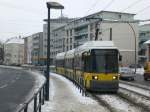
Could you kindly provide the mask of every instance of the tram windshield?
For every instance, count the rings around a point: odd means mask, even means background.
[[[88,72],[103,73],[117,73],[118,71],[118,51],[114,49],[106,49],[108,50],[104,49],[106,50],[99,49],[95,49],[91,51],[91,55],[88,57],[87,57],[85,61],[86,61],[85,64],[85,71]]]

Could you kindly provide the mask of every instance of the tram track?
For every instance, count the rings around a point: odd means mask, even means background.
[[[99,102],[99,104],[104,106],[107,107],[108,110],[110,110],[110,112],[150,112],[150,106],[149,108],[150,102],[150,91],[149,87],[144,86],[142,85],[125,82],[120,82],[119,86],[119,90],[117,94],[93,94],[92,92],[92,96]]]
[[[107,109],[111,112],[148,112],[150,111],[142,107],[140,107],[137,105],[131,102],[126,99],[125,99],[122,97],[116,94],[117,95],[113,94],[109,94],[105,95],[107,94],[103,94],[97,95],[99,94],[93,94],[93,96],[99,103],[99,104],[104,106],[108,108]]]
[[[149,108],[150,102],[150,89],[147,87],[142,85],[130,83],[128,82],[122,82],[124,83],[120,83],[119,88],[118,94],[119,96],[124,98],[125,99],[126,99],[135,104],[142,107],[147,110],[150,111],[150,106]]]

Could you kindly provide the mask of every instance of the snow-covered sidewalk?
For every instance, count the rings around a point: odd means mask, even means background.
[[[61,76],[54,73],[51,73],[50,78],[50,100],[49,102],[45,102],[45,105],[42,106],[42,112],[107,112],[108,110],[104,107],[100,105],[94,100],[89,97],[83,97],[79,90],[74,86],[72,82]]]

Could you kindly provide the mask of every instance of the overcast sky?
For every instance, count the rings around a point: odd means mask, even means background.
[[[43,30],[43,19],[47,18],[47,14],[46,1],[49,1],[47,0],[0,0],[0,40],[4,41],[8,38],[21,35],[22,36],[27,36],[37,32],[39,32]],[[134,17],[137,19],[150,19],[150,0],[52,0],[58,2],[64,5],[65,9],[63,10],[63,14],[68,17],[81,17],[103,10],[125,12],[133,13],[138,14]],[[52,10],[52,16],[50,17],[56,17],[60,16],[60,11],[56,10]]]

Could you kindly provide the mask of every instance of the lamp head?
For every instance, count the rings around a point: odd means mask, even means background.
[[[64,6],[59,3],[55,2],[47,2],[47,8],[54,9],[64,9]]]

